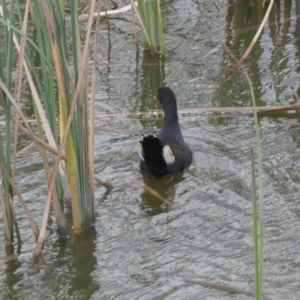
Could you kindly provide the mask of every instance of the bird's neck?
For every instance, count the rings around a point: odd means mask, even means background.
[[[162,127],[162,131],[170,137],[173,135],[177,136],[178,138],[182,137],[181,131],[180,129],[178,116],[177,109],[177,105],[173,106],[167,107],[164,108],[164,119]]]
[[[172,111],[169,110],[164,112],[164,119],[162,127],[163,128],[173,127],[174,129],[174,126],[178,125],[178,115],[176,110]]]

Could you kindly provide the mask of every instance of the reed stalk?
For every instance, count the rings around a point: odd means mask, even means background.
[[[257,115],[256,101],[253,86],[250,78],[246,71],[242,65],[230,52],[223,39],[223,44],[226,49],[229,53],[235,60],[241,69],[248,83],[251,96],[252,105],[254,122],[255,140],[256,157],[258,178],[257,177],[258,185],[258,206],[257,208],[256,187],[255,164],[254,154],[253,156],[253,150],[251,150],[252,190],[253,216],[253,231],[254,265],[255,298],[257,300],[263,300],[263,269],[264,253],[263,255],[264,247],[264,238],[263,221],[264,217],[263,208],[263,192],[262,169],[262,159],[261,142],[259,130],[258,113]]]
[[[160,6],[160,0],[137,0],[138,6],[137,10],[132,0],[131,1],[133,9],[134,8],[140,23],[142,30],[143,37],[144,41],[144,45],[145,49],[149,50],[153,53],[160,52],[163,56],[165,53],[165,49],[163,29],[162,18]]]
[[[23,19],[17,22],[24,25],[21,31],[14,23],[13,17],[15,1],[8,2],[0,0],[0,21],[4,29],[5,46],[4,55],[0,55],[0,103],[4,106],[6,127],[5,134],[0,133],[0,160],[2,179],[0,190],[4,213],[5,229],[7,244],[13,244],[13,229],[17,230],[13,208],[13,189],[16,193],[26,213],[38,241],[35,251],[36,256],[41,252],[51,204],[55,213],[60,236],[67,234],[62,213],[63,207],[63,198],[71,200],[66,202],[71,211],[75,234],[94,224],[94,164],[93,147],[94,111],[90,117],[88,106],[88,57],[94,8],[96,4],[95,0],[89,2],[89,17],[85,34],[86,38],[83,48],[80,36],[80,31],[78,21],[78,0],[69,1],[70,19],[70,26],[65,25],[65,1],[59,0],[48,1],[44,0],[27,0]],[[11,169],[11,124],[17,127],[35,143],[43,162],[48,189],[41,229],[37,228],[26,205],[13,181]],[[12,53],[18,54],[18,79],[24,70],[31,91],[36,122],[36,131],[39,137],[35,136],[28,124],[19,106],[13,95],[14,84],[12,74],[15,67]],[[36,41],[30,40],[26,34],[29,6],[31,6],[31,15],[36,31]],[[36,50],[40,60],[39,71],[35,66],[31,57],[32,49]],[[46,158],[46,148],[53,154],[53,169]],[[20,100],[20,80],[15,95]],[[12,114],[11,108],[12,104],[16,112]],[[22,119],[22,124],[18,122],[18,117]],[[14,141],[16,150],[17,136]],[[70,32],[66,32],[66,28],[70,28]],[[94,107],[94,100],[90,105]],[[46,135],[47,142],[43,141]],[[97,47],[93,49],[96,54]],[[69,42],[73,48],[68,45]],[[67,186],[65,183],[67,177]]]
[[[66,144],[63,153],[67,156],[68,162],[65,166],[65,170],[67,174],[70,187],[70,207],[72,211],[74,229],[75,233],[81,232],[84,228],[92,225],[94,221],[93,186],[89,179],[89,174],[94,171],[89,169],[94,167],[88,163],[90,153],[88,149],[89,129],[89,123],[87,95],[87,82],[88,78],[87,73],[87,55],[83,53],[79,34],[78,15],[78,1],[70,1],[71,29],[70,36],[73,47],[70,51],[66,42],[69,37],[65,29],[64,10],[63,12],[59,1],[52,1],[50,4],[43,0],[41,1],[35,0],[34,5],[36,8],[35,15],[40,17],[35,20],[40,27],[41,34],[40,43],[44,43],[45,39],[48,44],[43,47],[45,52],[51,50],[50,53],[46,53],[53,62],[55,73],[55,84],[58,90],[58,95],[59,132],[61,148],[65,146],[61,144],[65,137]],[[49,101],[48,115],[55,119],[55,101]],[[73,116],[70,115],[72,103],[76,103]],[[95,1],[91,1],[90,6],[90,11],[94,11]],[[87,36],[87,41],[85,45],[89,44],[90,31]],[[71,116],[70,128],[67,128],[68,121]],[[91,28],[91,17],[87,27]],[[54,79],[50,78],[52,85]],[[45,77],[48,76],[45,69]]]
[[[263,210],[263,192],[262,169],[262,162],[261,143],[259,131],[259,126],[257,113],[256,108],[256,102],[253,88],[252,83],[248,75],[243,68],[242,68],[245,73],[250,89],[253,108],[254,123],[255,135],[256,153],[258,178],[258,209],[257,204],[255,178],[254,157],[252,152],[252,178],[253,190],[252,194],[253,198],[253,239],[254,249],[255,283],[255,296],[256,300],[263,300],[263,266],[264,256],[263,252],[264,246],[264,238],[263,221],[264,217]]]
[[[0,134],[0,161],[4,166],[10,177],[12,175],[11,162],[11,156],[12,150],[11,143],[12,137],[10,117],[11,113],[11,104],[6,94],[0,91],[0,104],[4,107],[5,125],[5,129],[4,138],[1,132]],[[4,46],[3,53],[0,57],[0,78],[6,85],[9,90],[12,90],[13,57],[13,31],[8,29],[10,28],[3,25],[4,35]],[[13,243],[14,222],[13,213],[13,208],[11,204],[13,199],[13,190],[7,179],[1,170],[1,174],[3,179],[3,191],[0,191],[3,195],[3,215],[5,223],[5,227],[6,245],[12,245]],[[13,14],[15,6],[15,1],[12,0],[8,5],[5,0],[1,0],[1,11],[2,19],[13,25],[14,23],[14,18]]]

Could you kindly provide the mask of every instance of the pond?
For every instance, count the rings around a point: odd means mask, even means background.
[[[234,56],[240,58],[249,45],[266,10],[258,5],[253,7],[240,3],[235,7],[228,7],[226,1],[209,1],[175,0],[162,2],[166,47],[165,59],[141,51],[136,54],[133,38],[131,12],[110,16],[110,33],[104,21],[100,28],[96,100],[95,171],[98,176],[111,182],[115,188],[109,191],[102,187],[96,189],[96,225],[84,234],[75,237],[69,224],[70,235],[64,240],[58,240],[54,215],[49,218],[46,241],[41,257],[35,262],[32,258],[35,243],[32,232],[21,208],[17,205],[16,210],[23,240],[16,259],[0,264],[0,299],[247,299],[251,297],[187,282],[187,278],[197,278],[206,282],[228,285],[247,291],[254,291],[254,271],[252,221],[251,150],[255,145],[252,115],[196,114],[196,108],[251,106],[251,98],[248,85],[241,70],[237,69],[219,83],[214,82],[234,61],[223,46],[221,40],[225,41]],[[273,299],[300,299],[300,146],[300,119],[298,113],[278,113],[261,116],[259,120],[262,143],[264,200],[264,294]],[[259,40],[244,65],[253,83],[258,106],[290,105],[299,103],[300,84],[300,1],[277,1]],[[137,118],[141,113],[161,110],[153,97],[160,85],[170,86],[177,96],[182,132],[193,153],[193,162],[187,171],[176,176],[154,179],[140,173],[136,144],[144,133],[155,132],[162,126],[161,114],[149,113],[143,118]],[[17,166],[17,183],[36,221],[40,225],[46,195],[42,165],[33,149],[27,149],[19,155]],[[172,203],[172,208],[141,187],[144,182]],[[5,257],[4,237],[1,233],[0,257]],[[129,1],[119,1],[121,6],[127,5]],[[0,232],[4,233],[1,219]]]

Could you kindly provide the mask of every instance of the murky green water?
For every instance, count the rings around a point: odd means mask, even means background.
[[[222,84],[214,84],[214,79],[234,62],[220,43],[223,37],[235,56],[241,57],[254,35],[256,26],[262,19],[264,10],[243,5],[227,8],[225,1],[163,1],[163,11],[167,52],[165,62],[141,52],[137,58],[132,34],[131,13],[111,17],[109,38],[106,25],[102,24],[99,46],[96,115],[96,174],[114,184],[112,192],[99,187],[96,191],[96,225],[86,234],[75,238],[72,234],[65,240],[58,240],[54,218],[49,220],[46,242],[42,255],[37,263],[32,260],[34,245],[33,235],[20,207],[16,209],[24,243],[16,260],[0,264],[0,299],[250,299],[246,296],[234,294],[185,282],[186,278],[198,278],[210,282],[226,284],[245,290],[253,290],[253,265],[250,149],[254,144],[253,121],[251,117],[241,116],[234,117],[187,114],[180,114],[182,131],[195,157],[190,168],[183,175],[148,182],[138,170],[139,159],[134,146],[143,132],[151,132],[160,128],[161,121],[158,117],[140,120],[125,112],[146,112],[160,107],[151,99],[158,86],[163,84],[171,87],[176,92],[179,109],[188,108],[192,113],[194,108],[251,105],[249,89],[241,71],[235,70]],[[277,114],[260,118],[264,172],[263,176],[265,217],[265,263],[264,292],[272,299],[300,299],[300,251],[300,126],[298,114]],[[244,65],[252,80],[259,105],[286,105],[299,103],[299,67],[300,1],[276,1],[276,5],[258,43]],[[36,220],[40,224],[45,198],[44,176],[37,156],[31,148],[18,157],[18,185]],[[141,188],[136,181],[144,180],[174,204],[172,209]],[[5,256],[4,239],[1,233],[0,256]],[[2,220],[0,232],[4,232]]]

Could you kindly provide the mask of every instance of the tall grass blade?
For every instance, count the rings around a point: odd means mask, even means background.
[[[49,186],[41,231],[35,251],[36,256],[41,250],[45,233],[47,217],[49,209],[51,195],[54,185],[54,181],[61,156],[64,150],[68,160],[66,167],[69,181],[71,197],[71,205],[74,229],[75,233],[79,233],[86,227],[90,226],[94,221],[94,206],[93,183],[91,184],[89,180],[91,171],[93,173],[93,165],[89,164],[91,160],[87,155],[92,152],[88,150],[88,131],[87,88],[87,63],[89,40],[91,34],[92,16],[88,21],[85,45],[83,52],[81,49],[81,42],[79,34],[78,15],[78,1],[70,1],[71,23],[71,36],[73,47],[70,51],[66,44],[66,37],[64,31],[65,25],[60,12],[57,2],[53,1],[50,5],[46,5],[46,1],[42,0],[38,2],[41,4],[43,16],[46,22],[48,32],[51,37],[51,47],[57,80],[59,108],[60,146],[51,177],[49,180]],[[94,9],[95,1],[90,1],[90,16]],[[72,60],[72,65],[74,65],[74,69],[71,73],[68,61]]]
[[[261,300],[263,296],[263,263],[264,259],[263,248],[264,250],[263,243],[264,239],[263,220],[263,192],[262,169],[262,163],[261,144],[258,119],[256,108],[256,104],[254,92],[253,88],[252,83],[248,75],[245,71],[241,65],[241,67],[247,79],[250,88],[253,108],[254,122],[255,133],[256,149],[257,162],[258,176],[258,187],[259,203],[258,234],[259,238],[258,261],[258,271],[255,277],[255,282],[257,282],[258,287],[257,296],[257,300]],[[257,210],[252,213],[257,214]],[[257,238],[257,234],[254,238],[255,239]]]
[[[264,214],[263,211],[263,192],[262,169],[262,163],[261,142],[260,138],[258,117],[256,105],[256,101],[254,91],[251,80],[244,68],[240,63],[229,51],[223,39],[223,44],[226,49],[239,65],[248,83],[251,96],[253,110],[254,124],[255,137],[256,149],[257,162],[258,176],[258,184],[259,206],[258,229],[256,235],[254,238],[254,249],[256,243],[255,239],[259,236],[258,243],[258,248],[257,252],[258,260],[258,266],[255,266],[258,270],[255,275],[256,291],[257,296],[256,300],[262,299],[263,295],[263,255],[264,248],[263,245],[264,240],[263,219]],[[256,215],[257,210],[252,212]],[[256,217],[254,215],[253,219]]]
[[[11,164],[11,155],[12,151],[11,144],[11,124],[10,120],[11,110],[11,103],[7,98],[6,94],[0,91],[0,102],[3,105],[6,125],[5,128],[5,144],[0,133],[0,160],[11,177],[12,173]],[[6,85],[11,92],[12,89],[13,55],[13,31],[8,28],[9,27],[4,26],[4,55],[0,59],[0,80],[6,83]],[[6,225],[6,243],[10,246],[13,242],[14,221],[13,214],[13,209],[11,205],[13,197],[13,191],[7,179],[3,175],[4,199],[4,208],[3,213]],[[14,13],[15,1],[11,0],[8,4],[6,1],[2,0],[0,10],[4,20],[9,24],[14,24]],[[3,60],[6,62],[4,67]]]

